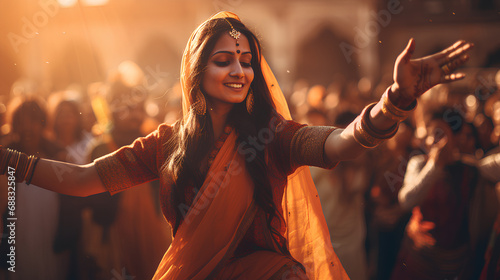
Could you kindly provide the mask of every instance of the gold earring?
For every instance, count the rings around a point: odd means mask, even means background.
[[[251,114],[253,110],[254,103],[254,99],[253,90],[250,88],[247,95],[246,102],[246,107],[249,114]]]
[[[206,101],[204,96],[199,90],[196,94],[196,98],[194,103],[192,105],[194,112],[198,115],[205,115],[206,113]]]

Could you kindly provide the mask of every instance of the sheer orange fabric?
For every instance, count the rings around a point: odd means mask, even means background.
[[[209,174],[193,205],[179,228],[175,238],[160,264],[154,279],[205,279],[215,276],[223,261],[230,255],[252,220],[256,210],[252,200],[253,194],[252,180],[246,171],[244,161],[234,148],[236,136],[233,132],[225,142],[210,169]],[[349,279],[332,247],[328,230],[321,207],[319,198],[308,168],[306,165],[298,169],[289,177],[282,204],[284,211],[283,216],[287,224],[286,238],[291,255],[306,268],[309,279]],[[284,96],[266,60],[261,55],[261,67],[278,113],[286,119],[292,119]],[[185,81],[183,73],[189,73],[188,64],[189,58],[185,52],[181,68],[181,84],[183,88],[182,105],[185,118],[193,99],[185,89]],[[264,263],[267,267],[260,267],[259,271],[272,271],[281,267],[284,258],[271,258]],[[208,19],[227,18],[240,19],[232,12],[221,12]],[[222,221],[217,220],[218,213],[226,209],[232,209],[221,214],[226,218]],[[262,279],[269,275],[247,275],[251,279]],[[193,33],[188,44],[192,43]]]

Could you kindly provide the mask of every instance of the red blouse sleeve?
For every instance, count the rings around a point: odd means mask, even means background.
[[[99,158],[94,161],[97,171],[103,184],[110,193],[114,194],[140,184],[158,179],[159,171],[166,158],[164,150],[164,146],[166,142],[171,135],[172,130],[170,126],[162,124],[153,132],[147,136],[138,138],[130,145],[122,147],[114,152]]]
[[[309,126],[290,120],[281,120],[276,127],[276,138],[272,145],[275,155],[275,159],[279,165],[286,174],[292,174],[298,167],[306,165],[320,167],[329,169],[335,167],[338,162],[330,162],[326,157],[324,151],[324,145],[331,132],[336,129],[335,127],[321,126]]]

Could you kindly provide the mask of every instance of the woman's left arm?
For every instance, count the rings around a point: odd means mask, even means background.
[[[375,147],[382,141],[391,137],[396,133],[399,123],[406,118],[416,105],[416,99],[435,85],[442,83],[447,83],[462,79],[466,76],[461,73],[453,74],[452,72],[466,62],[469,57],[468,52],[474,45],[464,41],[458,41],[448,48],[438,53],[418,59],[412,59],[412,55],[415,49],[415,43],[412,38],[405,49],[398,57],[396,61],[393,76],[394,82],[386,91],[379,102],[367,106],[357,119],[344,129],[338,129],[332,132],[325,142],[325,153],[328,159],[333,162],[355,158],[367,149]]]

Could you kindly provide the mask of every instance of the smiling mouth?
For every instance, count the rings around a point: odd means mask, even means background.
[[[225,84],[224,85],[231,88],[239,89],[243,87],[243,84],[227,83]]]

